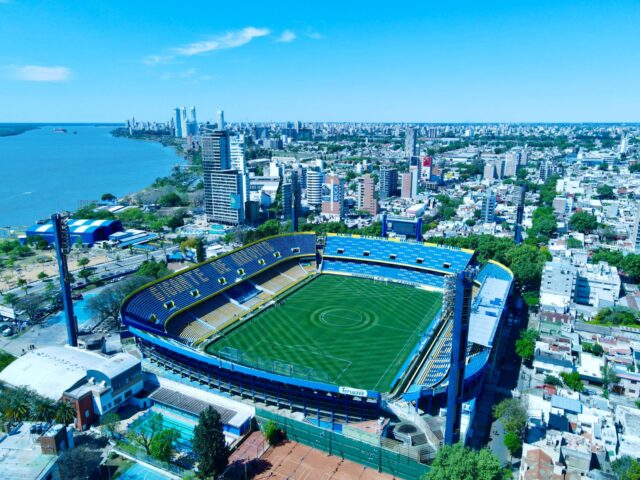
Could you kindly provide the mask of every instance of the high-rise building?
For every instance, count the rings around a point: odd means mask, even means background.
[[[217,130],[202,136],[202,149],[205,195],[205,211],[208,221],[236,225],[244,222],[244,176],[237,170],[232,168],[231,161],[231,141],[229,132],[225,130]]]
[[[417,151],[416,132],[413,127],[407,127],[405,134],[405,157],[410,158],[417,155]]]
[[[489,162],[485,164],[483,176],[484,180],[488,180],[491,181],[495,179],[496,177],[496,167],[494,163],[490,162]]]
[[[244,135],[234,135],[230,137],[230,160],[231,168],[237,171],[243,178],[243,190],[244,196],[243,201],[245,202],[249,201],[250,188],[249,187],[249,174],[246,163],[245,154],[245,148]]]
[[[550,177],[554,175],[555,171],[555,170],[554,166],[552,162],[548,160],[546,160],[540,163],[539,176],[540,180],[545,181]]]
[[[198,127],[196,115],[196,110],[195,106],[192,106],[189,110],[189,116],[187,124],[187,134],[190,135],[197,135],[198,133]]]
[[[413,191],[412,184],[413,176],[411,172],[405,172],[401,174],[401,198],[406,199],[412,199],[412,189]]]
[[[496,198],[495,193],[489,188],[486,193],[482,201],[481,219],[483,223],[493,223],[495,220]]]
[[[383,165],[380,170],[379,182],[380,186],[380,198],[387,198],[395,195],[397,190],[398,180],[398,172],[396,168],[392,168],[386,165]]]
[[[224,118],[224,111],[222,110],[218,110],[217,113],[217,129],[220,130],[224,130],[226,126]]]
[[[182,137],[182,127],[181,112],[180,108],[175,108],[174,111],[174,116],[173,120],[174,124],[174,136],[177,137]]]
[[[181,137],[185,139],[188,135],[188,125],[187,112],[186,107],[182,107],[181,110],[180,120],[181,122]]]
[[[631,239],[633,247],[633,252],[637,254],[640,253],[640,204],[636,204],[637,212],[635,217],[633,226]]]
[[[306,192],[308,205],[316,210],[319,210],[322,204],[322,188],[324,177],[322,171],[313,169],[308,169],[307,174],[307,187]]]
[[[213,186],[212,205],[212,221],[224,224],[239,225],[244,223],[244,199],[242,176],[235,170],[221,170],[212,172],[211,177]]]
[[[406,199],[410,199],[414,198],[417,194],[417,186],[418,182],[417,173],[417,168],[412,166],[409,172],[405,172],[400,175],[400,194],[401,198]]]
[[[292,222],[292,230],[297,232],[298,220],[302,213],[302,206],[301,202],[302,198],[302,193],[301,184],[297,170],[292,170],[287,172],[283,186],[282,195],[283,215],[285,219],[290,219]]]
[[[375,197],[375,186],[374,181],[370,174],[366,174],[357,179],[357,208],[360,210],[365,210],[372,215],[377,215],[378,211],[378,203]]]
[[[516,220],[514,240],[517,245],[523,241],[522,235],[524,215],[525,198],[526,192],[526,186],[522,185],[523,186],[516,186],[514,189],[514,201],[516,208]]]
[[[325,186],[327,187],[329,195],[323,199],[322,206],[322,214],[340,219],[342,219],[344,215],[344,180],[337,175],[327,175],[325,181]]]

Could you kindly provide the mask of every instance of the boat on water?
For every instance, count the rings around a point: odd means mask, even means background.
[[[54,128],[54,133],[67,133],[67,129],[63,128]]]

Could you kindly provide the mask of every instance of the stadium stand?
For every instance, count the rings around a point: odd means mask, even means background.
[[[437,246],[423,243],[407,241],[402,242],[378,238],[339,236],[327,236],[325,243],[323,257],[340,258],[349,258],[363,260],[370,262],[379,262],[390,263],[445,273],[451,273],[464,270],[471,260],[473,253],[469,251]]]
[[[363,262],[343,261],[324,259],[322,269],[323,272],[348,274],[356,276],[361,276],[371,278],[382,278],[418,285],[422,285],[438,289],[443,289],[443,277],[439,275],[417,270],[411,270],[404,267],[398,268],[390,266],[371,264]]]
[[[173,315],[192,304],[199,299],[207,298],[269,268],[289,258],[315,255],[315,234],[296,234],[272,237],[211,260],[147,286],[135,293],[126,300],[122,309],[123,322],[128,325],[137,326],[160,333],[164,333],[164,324]]]

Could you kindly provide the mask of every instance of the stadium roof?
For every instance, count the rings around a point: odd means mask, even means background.
[[[468,341],[487,347],[492,345],[496,330],[504,308],[506,300],[510,287],[510,282],[508,281],[496,278],[487,278],[484,282],[474,301],[470,318],[469,334]]]
[[[120,222],[117,220],[101,220],[79,219],[71,219],[68,224],[70,233],[76,234],[96,231],[98,228],[110,226],[115,222]],[[46,223],[44,224],[38,224],[31,226],[28,230],[28,232],[41,234],[43,233],[52,232],[53,228],[53,223]]]
[[[42,396],[55,400],[59,400],[65,391],[70,389],[85,381],[87,370],[109,371],[113,366],[114,359],[121,356],[130,356],[126,354],[120,354],[115,357],[109,358],[72,347],[48,346],[39,349],[30,351],[17,359],[0,372],[0,381],[4,382],[15,387],[25,386],[30,388]],[[133,357],[133,361],[139,361]]]

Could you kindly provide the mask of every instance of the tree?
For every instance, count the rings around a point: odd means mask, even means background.
[[[165,462],[169,462],[172,458],[175,452],[175,443],[180,439],[180,432],[174,428],[170,429],[165,429],[156,434],[151,441],[149,449],[152,457]]]
[[[58,464],[60,478],[67,480],[84,480],[90,478],[96,478],[95,475],[101,460],[101,452],[96,450],[92,450],[84,446],[79,446],[74,448],[65,450],[60,457]]]
[[[54,403],[50,400],[45,398],[39,398],[34,401],[33,408],[33,416],[34,420],[42,422],[47,422],[54,418],[55,412],[55,407]]]
[[[91,276],[92,272],[90,269],[83,268],[78,274],[79,277],[86,281],[87,279]]]
[[[143,261],[138,269],[137,274],[139,276],[152,278],[156,279],[161,278],[169,274],[169,270],[164,262],[156,260],[152,258],[152,259]]]
[[[101,196],[101,200],[104,202],[113,202],[117,200],[117,197],[114,195],[110,193],[106,193]]]
[[[9,292],[3,295],[3,303],[12,307],[13,308],[19,299],[19,298],[15,293]]]
[[[167,220],[167,227],[174,231],[178,228],[184,225],[184,220],[182,216],[183,215],[174,215]]]
[[[17,308],[24,310],[27,317],[31,322],[35,322],[41,318],[41,308],[44,301],[43,297],[39,295],[35,295],[31,295],[22,297],[16,304]]]
[[[76,412],[74,407],[69,401],[61,400],[56,404],[55,409],[54,419],[59,423],[66,425],[74,422],[76,417]]]
[[[507,431],[503,438],[503,442],[505,446],[509,451],[512,456],[517,455],[521,451],[522,447],[522,439],[518,436],[516,432],[511,431]]]
[[[179,206],[183,204],[183,200],[177,193],[173,192],[169,192],[161,197],[160,198],[158,203],[163,207],[175,207]]]
[[[553,375],[546,375],[544,379],[545,384],[559,387],[562,386],[562,380],[559,378]]]
[[[49,277],[48,276],[44,271],[42,271],[38,273],[37,278],[42,281],[43,280]]]
[[[596,229],[598,225],[596,217],[584,211],[580,211],[573,214],[570,219],[570,225],[572,229],[581,233],[587,234],[592,232]]]
[[[520,332],[520,338],[516,341],[515,346],[515,350],[516,354],[526,361],[530,361],[533,359],[535,352],[535,343],[538,337],[538,332],[534,329],[528,329]]]
[[[158,434],[164,430],[163,423],[163,416],[158,413],[151,413],[150,417],[145,423],[144,428],[141,427],[129,430],[126,437],[133,443],[143,448],[147,455],[151,455],[151,446],[154,439]]]
[[[557,229],[557,222],[551,207],[539,207],[532,213],[532,226],[529,230],[529,233],[533,235],[539,236],[541,235],[548,238],[555,234]]]
[[[113,438],[117,432],[117,426],[120,421],[120,417],[115,412],[111,412],[104,415],[100,418],[100,423],[101,429],[108,437]]]
[[[276,423],[272,420],[271,420],[265,424],[262,432],[264,437],[267,441],[270,446],[275,446],[280,442],[281,438],[281,433]]]
[[[30,403],[28,398],[23,396],[14,396],[9,399],[3,410],[3,417],[10,421],[15,422],[27,420],[30,415]]]
[[[584,385],[580,377],[580,374],[576,371],[568,373],[563,371],[560,375],[565,385],[569,388],[577,392],[582,392],[584,389]]]
[[[222,473],[228,464],[229,451],[225,441],[221,419],[219,414],[213,407],[209,407],[200,414],[199,421],[194,430],[193,449],[198,461],[198,467],[199,475],[203,478],[207,478],[214,477]]]
[[[547,260],[550,260],[550,255],[546,249],[541,249],[535,246],[527,245],[523,244],[499,254],[505,256],[509,267],[512,271],[516,280],[523,290],[527,290],[534,291],[539,289],[544,265]]]
[[[507,478],[507,472],[501,467],[499,459],[492,453],[486,449],[478,451],[466,448],[460,443],[453,445],[445,445],[438,452],[431,466],[431,470],[422,477],[422,480],[502,480]]]
[[[129,294],[138,288],[150,282],[153,278],[141,276],[136,276],[121,281],[102,290],[97,294],[87,300],[87,307],[91,314],[99,317],[103,320],[117,318],[123,301]]]
[[[90,260],[86,257],[82,257],[77,261],[78,266],[83,267],[87,266],[90,262]]]
[[[600,369],[601,373],[601,377],[603,385],[604,390],[609,391],[611,385],[617,384],[620,380],[614,368],[607,363],[605,363]]]
[[[527,417],[526,411],[520,400],[515,398],[509,398],[502,401],[493,407],[493,415],[495,419],[499,419],[504,426],[505,430],[515,432],[519,438],[523,438],[526,429]]]
[[[629,456],[624,456],[620,457],[610,464],[613,472],[619,480],[640,480],[640,464],[637,460],[633,459]]]
[[[600,199],[614,199],[615,195],[612,187],[608,185],[604,184],[597,187],[597,193]]]
[[[196,242],[195,248],[196,252],[196,259],[197,263],[201,263],[205,261],[206,259],[206,253],[204,243],[202,239],[198,238]]]
[[[27,280],[26,280],[23,278],[19,278],[17,281],[17,286],[23,290],[25,294],[27,293],[29,286]]]

